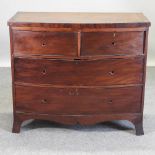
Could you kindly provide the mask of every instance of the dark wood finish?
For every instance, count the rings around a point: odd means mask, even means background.
[[[53,115],[55,114],[50,115],[34,113],[29,113],[17,112],[15,115],[15,120],[13,125],[13,129],[12,132],[17,133],[21,132],[20,131],[20,127],[23,121],[31,119],[49,120],[51,121],[60,123],[70,125],[74,125],[78,124],[85,125],[92,125],[101,122],[115,120],[127,120],[131,122],[135,125],[139,124],[138,123],[138,121],[141,117],[142,116],[138,113],[130,114],[131,113],[115,114],[102,114],[80,115]],[[136,130],[136,135],[142,135],[144,134],[139,132],[141,131]]]
[[[143,52],[143,38],[144,32],[101,32],[93,32],[95,33],[89,32],[83,32],[82,34],[81,55],[85,56],[86,55],[127,55],[142,54]]]
[[[96,60],[69,60],[71,61],[63,60],[46,60],[40,59],[38,62],[38,59],[22,59],[16,58],[14,64],[15,62],[15,81],[17,82],[21,82],[39,84],[63,85],[68,86],[68,85],[81,86],[101,86],[108,85],[137,84],[141,84],[142,82],[142,77],[143,65],[142,67],[143,62],[143,58],[139,57],[141,58],[119,59]]]
[[[76,56],[77,54],[77,33],[73,32],[39,32],[21,31],[13,31],[13,35],[14,49],[15,54],[25,54],[40,55],[44,54],[45,55],[67,56]]]
[[[136,135],[143,135],[143,109],[144,101],[145,79],[147,51],[148,30],[150,23],[142,14],[136,13],[63,13],[26,13],[18,13],[7,23],[10,27],[11,56],[12,74],[13,97],[14,119],[12,132],[19,133],[22,122],[29,119],[37,119],[48,120],[65,124],[75,124],[92,125],[99,122],[115,120],[127,120],[131,122],[135,125]]]
[[[43,113],[50,114],[66,114],[70,115],[89,114],[122,113],[139,113],[140,111],[141,98],[142,88],[141,86],[137,87],[132,86],[134,87],[108,88],[75,88],[77,87],[71,88],[62,88],[48,87],[26,86],[18,86],[18,85],[15,87],[16,91],[16,109],[19,111],[29,112],[33,113],[35,111],[36,113],[45,114]]]

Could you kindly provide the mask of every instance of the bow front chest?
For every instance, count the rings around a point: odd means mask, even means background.
[[[137,136],[143,134],[143,110],[144,100],[145,78],[146,63],[148,30],[150,23],[143,14],[137,13],[42,13],[18,12],[14,17],[9,20],[8,24],[10,29],[11,51],[12,76],[13,96],[13,105],[14,115],[13,132],[20,133],[20,127],[23,121],[30,119],[38,119],[47,120],[67,124],[79,124],[88,125],[111,120],[127,120],[132,122],[135,126]]]

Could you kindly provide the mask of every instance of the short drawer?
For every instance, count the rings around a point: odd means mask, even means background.
[[[71,32],[41,32],[23,31],[13,31],[13,36],[14,52],[15,54],[40,55],[45,55],[64,56],[76,56],[77,54],[77,33]]]
[[[16,110],[20,111],[36,113],[55,114],[71,114],[75,115],[82,114],[90,114],[111,113],[136,113],[140,112],[141,99],[141,95],[142,87],[138,87],[106,88],[59,88],[28,86],[19,86],[15,85],[16,93],[15,99],[16,105]]]
[[[142,54],[143,52],[144,32],[84,32],[83,34],[82,32],[81,45],[81,55],[83,56],[87,56],[87,55],[91,56],[100,55],[135,55]]]
[[[143,71],[143,58],[139,57],[141,58],[119,59],[94,60],[53,60],[37,59],[33,59],[15,58],[15,81],[17,82],[21,82],[39,84],[65,85],[86,86],[98,86],[109,85],[138,84],[142,83]]]

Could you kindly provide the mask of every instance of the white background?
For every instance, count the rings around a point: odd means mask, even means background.
[[[9,34],[7,24],[7,20],[12,16],[18,11],[34,11],[53,12],[142,12],[148,17],[152,24],[149,35],[149,40],[148,61],[148,65],[151,66],[155,66],[155,1],[153,0],[0,0],[0,67],[3,66],[10,66],[10,60],[9,39]]]

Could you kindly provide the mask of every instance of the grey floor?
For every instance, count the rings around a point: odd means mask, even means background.
[[[147,74],[146,93],[145,98],[144,121],[144,126],[145,136],[135,136],[134,131],[134,126],[130,123],[126,121],[118,121],[102,123],[92,126],[68,126],[56,124],[50,122],[44,121],[28,121],[24,123],[20,134],[15,134],[11,133],[12,125],[12,112],[11,89],[11,85],[10,68],[0,68],[0,155],[9,155],[7,154],[16,155],[29,155],[33,154],[40,155],[48,154],[52,155],[83,155],[116,154],[114,155],[121,154],[143,154],[155,154],[155,102],[154,104],[155,96],[155,68],[147,68]]]

